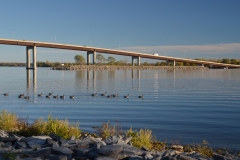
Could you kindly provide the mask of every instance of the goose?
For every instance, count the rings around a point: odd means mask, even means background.
[[[112,98],[112,95],[108,95],[107,98]]]
[[[4,96],[9,96],[9,93],[4,93]]]
[[[97,93],[93,93],[92,96],[97,96]]]
[[[118,97],[118,92],[117,94],[113,94],[112,96],[114,97]]]
[[[52,96],[53,95],[53,91],[52,93],[49,93],[49,96]]]
[[[64,99],[66,97],[63,95],[59,97],[61,98],[59,99]]]
[[[143,100],[144,96],[143,94],[139,96],[138,97],[138,98],[142,98]]]
[[[126,97],[125,95],[124,98],[129,98],[129,93]]]
[[[20,94],[19,93],[18,98],[24,98],[24,94]]]
[[[47,96],[45,97],[50,99],[51,96],[49,95],[45,95]]]
[[[74,95],[70,96],[69,95],[70,99],[74,99]]]
[[[38,94],[38,97],[42,97],[43,96],[42,92],[41,94]]]
[[[102,96],[107,96],[107,92],[106,92],[102,94],[100,95]]]
[[[29,96],[25,96],[24,99],[29,99],[31,97]]]
[[[54,96],[53,97],[53,98],[58,99],[58,95]]]

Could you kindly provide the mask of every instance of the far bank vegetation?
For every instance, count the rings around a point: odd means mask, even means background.
[[[44,62],[40,61],[37,62],[37,67],[54,67],[65,66],[82,65],[86,65],[86,59],[81,55],[75,55],[74,58],[75,63],[67,62],[52,62],[48,61],[48,60]],[[106,58],[101,54],[97,54],[95,64],[98,65],[103,65],[126,66],[132,66],[132,64],[133,63],[129,62],[128,58],[124,58],[123,60],[117,60],[114,57],[110,56]],[[220,63],[229,64],[240,65],[240,59],[230,59],[226,58],[220,59],[212,59],[196,58],[195,60],[207,61]],[[159,61],[154,63],[144,62],[140,64],[143,66],[171,66],[174,64],[172,63],[166,63],[166,61]],[[18,66],[25,67],[26,65],[26,63],[3,62],[0,62],[0,66],[12,66],[16,67]],[[176,62],[176,66],[197,66],[197,64],[192,63],[180,62]],[[91,60],[92,62],[92,57]]]

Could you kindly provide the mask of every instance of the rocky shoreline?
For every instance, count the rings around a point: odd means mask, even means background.
[[[135,147],[131,145],[131,141],[132,137],[128,137],[119,135],[110,137],[105,139],[99,138],[95,138],[88,135],[81,136],[76,138],[73,135],[70,139],[66,140],[54,134],[51,134],[47,136],[40,136],[24,137],[13,134],[0,130],[0,160],[10,159],[25,160],[89,160],[116,160],[120,159],[129,160],[240,160],[238,156],[232,153],[228,153],[227,151],[222,155],[214,153],[213,157],[206,157],[194,151],[188,152],[183,152],[183,146],[177,145],[172,145],[169,149],[165,150],[165,146],[163,146],[162,151],[158,151],[150,150],[144,146],[140,149]]]
[[[62,66],[50,68],[53,70],[174,70],[172,69],[181,70],[187,70],[192,69],[190,70],[208,69],[208,68],[200,66],[174,66],[176,67],[170,66],[116,66],[98,65],[76,65],[72,66]]]

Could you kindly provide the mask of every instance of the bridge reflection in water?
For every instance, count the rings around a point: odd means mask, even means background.
[[[75,71],[75,80],[76,86],[83,87],[87,86],[87,90],[91,91],[92,92],[90,93],[98,91],[96,90],[102,87],[99,86],[103,86],[105,82],[100,81],[107,78],[105,77],[108,77],[109,81],[111,79],[118,79],[117,77],[118,75],[116,74],[120,71],[118,70],[85,70],[83,71]],[[129,75],[126,75],[130,73],[132,79],[139,79],[139,82],[140,84],[141,70],[122,70],[122,72],[126,72],[126,73],[122,75],[125,76],[121,78],[125,78]],[[114,84],[118,81],[109,83],[109,87],[113,87],[114,88],[116,84]]]
[[[28,90],[30,90],[32,87],[34,92],[35,92],[37,87],[37,70],[35,69],[32,70],[27,69],[26,72],[27,77],[26,78],[26,85]],[[31,70],[32,72],[33,75],[31,80]]]

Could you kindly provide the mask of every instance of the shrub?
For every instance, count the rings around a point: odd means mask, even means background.
[[[48,135],[51,133],[53,133],[60,136],[65,139],[70,138],[73,134],[75,137],[79,137],[80,135],[79,123],[69,123],[69,122],[66,118],[65,120],[53,119],[51,115],[51,114],[50,114],[47,119],[47,121],[45,121],[41,118],[36,120],[30,127],[30,131],[32,135],[38,135],[43,134]]]
[[[0,129],[3,130],[10,132],[12,132],[18,130],[18,118],[16,114],[14,113],[9,112],[5,110],[1,111],[0,112]]]
[[[143,146],[147,147],[148,149],[152,149],[153,145],[152,144],[153,137],[152,135],[152,131],[148,129],[141,129],[138,131],[133,131],[131,127],[127,132],[127,136],[131,136],[132,138],[132,140],[131,140],[133,144],[133,146],[140,148]]]
[[[70,138],[73,134],[75,137],[79,137],[80,135],[79,123],[69,123],[68,119],[63,120],[55,119],[52,118],[51,114],[49,115],[47,120],[45,122],[45,120],[41,118],[36,120],[34,123],[30,124],[28,122],[26,117],[26,119],[20,118],[14,113],[9,112],[5,110],[1,111],[0,112],[0,129],[9,132],[14,132],[24,136],[43,135],[43,134],[48,135],[51,133],[53,133],[60,136],[65,139]]]
[[[96,130],[96,134],[101,137],[103,138],[107,138],[111,136],[118,135],[120,135],[124,133],[122,130],[122,128],[118,122],[117,122],[113,125],[111,125],[109,121],[107,122],[103,122],[101,127],[95,126],[96,127],[92,127]]]
[[[184,152],[190,152],[194,151],[199,153],[204,156],[211,157],[213,156],[213,152],[212,148],[209,147],[207,141],[205,140],[204,139],[202,144],[192,145],[190,145],[184,146]]]

